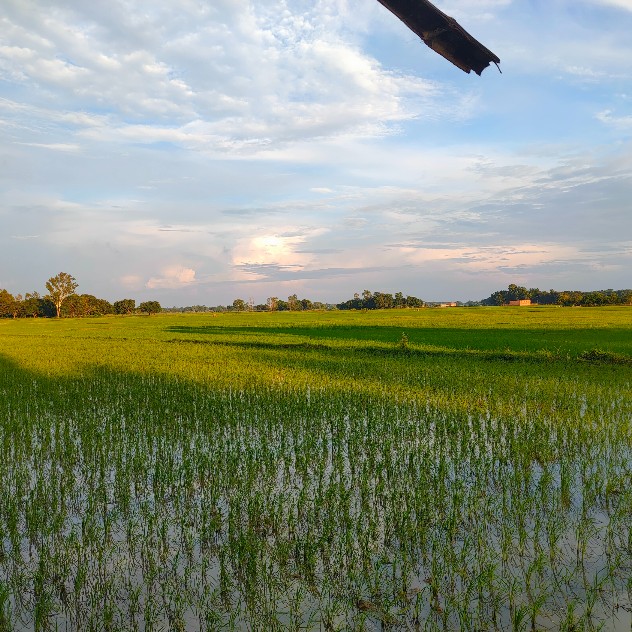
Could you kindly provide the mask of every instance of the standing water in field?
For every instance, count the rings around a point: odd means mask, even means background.
[[[630,400],[611,392],[607,398],[567,392],[552,405],[492,412],[484,407],[467,411],[447,402],[444,407],[322,391],[282,392],[274,389],[218,393],[158,377],[96,372],[89,376],[48,381],[5,366],[0,466],[3,495],[0,499],[0,626],[3,630],[298,629],[482,630],[581,629],[629,629],[632,584]]]
[[[484,335],[463,334],[464,329],[421,329],[422,319],[455,318],[429,312],[408,317],[421,321],[401,345],[401,327],[306,329],[299,337],[289,327],[268,335],[264,328],[222,328],[220,317],[204,327],[158,330],[160,319],[107,321],[107,327],[89,329],[91,321],[49,323],[3,324],[0,344],[0,630],[232,630],[504,630],[630,630],[632,602],[632,368],[625,356],[580,353],[598,335],[625,350],[625,328],[566,330],[492,329],[490,312],[484,312]],[[572,353],[525,348],[535,338],[569,338],[576,347]],[[564,312],[566,318],[593,318],[593,312]],[[537,318],[560,319],[559,310]]]

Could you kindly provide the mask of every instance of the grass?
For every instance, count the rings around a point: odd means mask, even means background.
[[[632,397],[632,311],[625,309],[495,309],[491,308],[350,313],[180,315],[72,320],[0,321],[0,630],[71,630],[455,630],[616,629],[630,624],[632,556]]]

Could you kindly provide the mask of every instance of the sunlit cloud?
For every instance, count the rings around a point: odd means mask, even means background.
[[[196,271],[191,268],[176,266],[163,268],[161,276],[150,278],[145,285],[149,289],[175,289],[192,284],[196,281]]]
[[[119,278],[118,281],[123,288],[133,290],[140,290],[143,284],[143,280],[141,276],[137,275],[130,274],[128,275],[124,275]]]

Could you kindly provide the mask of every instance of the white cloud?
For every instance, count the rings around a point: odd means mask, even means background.
[[[596,116],[596,118],[603,123],[619,129],[632,129],[632,115],[622,116],[615,116],[611,110],[606,110],[599,112]]]
[[[48,106],[39,109],[39,115],[77,125],[82,138],[146,143],[171,142],[187,148],[226,151],[251,150],[278,143],[343,134],[374,136],[386,133],[390,125],[420,115],[437,116],[436,100],[448,116],[464,116],[464,102],[449,107],[452,98],[438,84],[409,75],[386,70],[342,31],[350,22],[339,23],[344,6],[332,1],[291,9],[285,1],[216,3],[212,10],[192,3],[157,2],[149,13],[134,0],[130,0],[125,14],[117,4],[109,15],[89,4],[67,2],[61,7],[50,8],[13,4],[6,18],[5,45],[0,48],[0,70],[35,93]],[[108,113],[95,116],[92,109]]]
[[[182,266],[171,266],[163,269],[161,276],[152,277],[147,281],[146,286],[149,289],[175,289],[195,283],[196,279],[196,270]]]
[[[309,252],[302,251],[302,246],[312,240],[327,233],[327,229],[315,227],[307,229],[286,227],[285,232],[248,235],[237,241],[232,254],[232,262],[238,278],[244,278],[244,269],[260,266],[289,266],[297,270],[304,269],[314,262],[314,256]]]
[[[143,280],[141,276],[132,274],[127,274],[119,277],[118,282],[123,288],[133,290],[137,290],[141,289],[143,284]]]
[[[35,147],[57,151],[72,152],[78,151],[81,147],[77,144],[73,143],[32,143],[22,142],[17,144],[33,147]]]
[[[592,0],[593,3],[599,4],[616,7],[630,11],[632,11],[632,0]]]

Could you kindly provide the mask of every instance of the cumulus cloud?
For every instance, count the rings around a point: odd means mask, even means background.
[[[285,232],[248,235],[237,241],[232,254],[232,263],[240,279],[243,273],[251,275],[270,266],[300,270],[304,269],[312,263],[315,259],[314,255],[308,250],[301,249],[302,245],[327,233],[327,229],[323,227],[300,228],[286,228]]]
[[[359,136],[383,135],[391,125],[431,111],[435,99],[451,102],[436,83],[386,69],[343,34],[335,13],[341,10],[337,3],[320,2],[315,6],[293,6],[281,1],[215,3],[212,7],[161,0],[149,12],[132,0],[106,14],[89,3],[68,2],[53,8],[12,2],[4,20],[5,45],[0,48],[0,73],[13,82],[27,87],[43,105],[38,111],[52,120],[60,118],[83,138],[102,141],[149,143],[169,142],[191,149],[214,151],[253,151],[271,144],[349,133]],[[88,112],[105,112],[96,118]]]
[[[196,279],[196,272],[194,269],[181,266],[171,266],[163,269],[161,276],[150,277],[145,286],[149,289],[175,289],[195,283]]]

